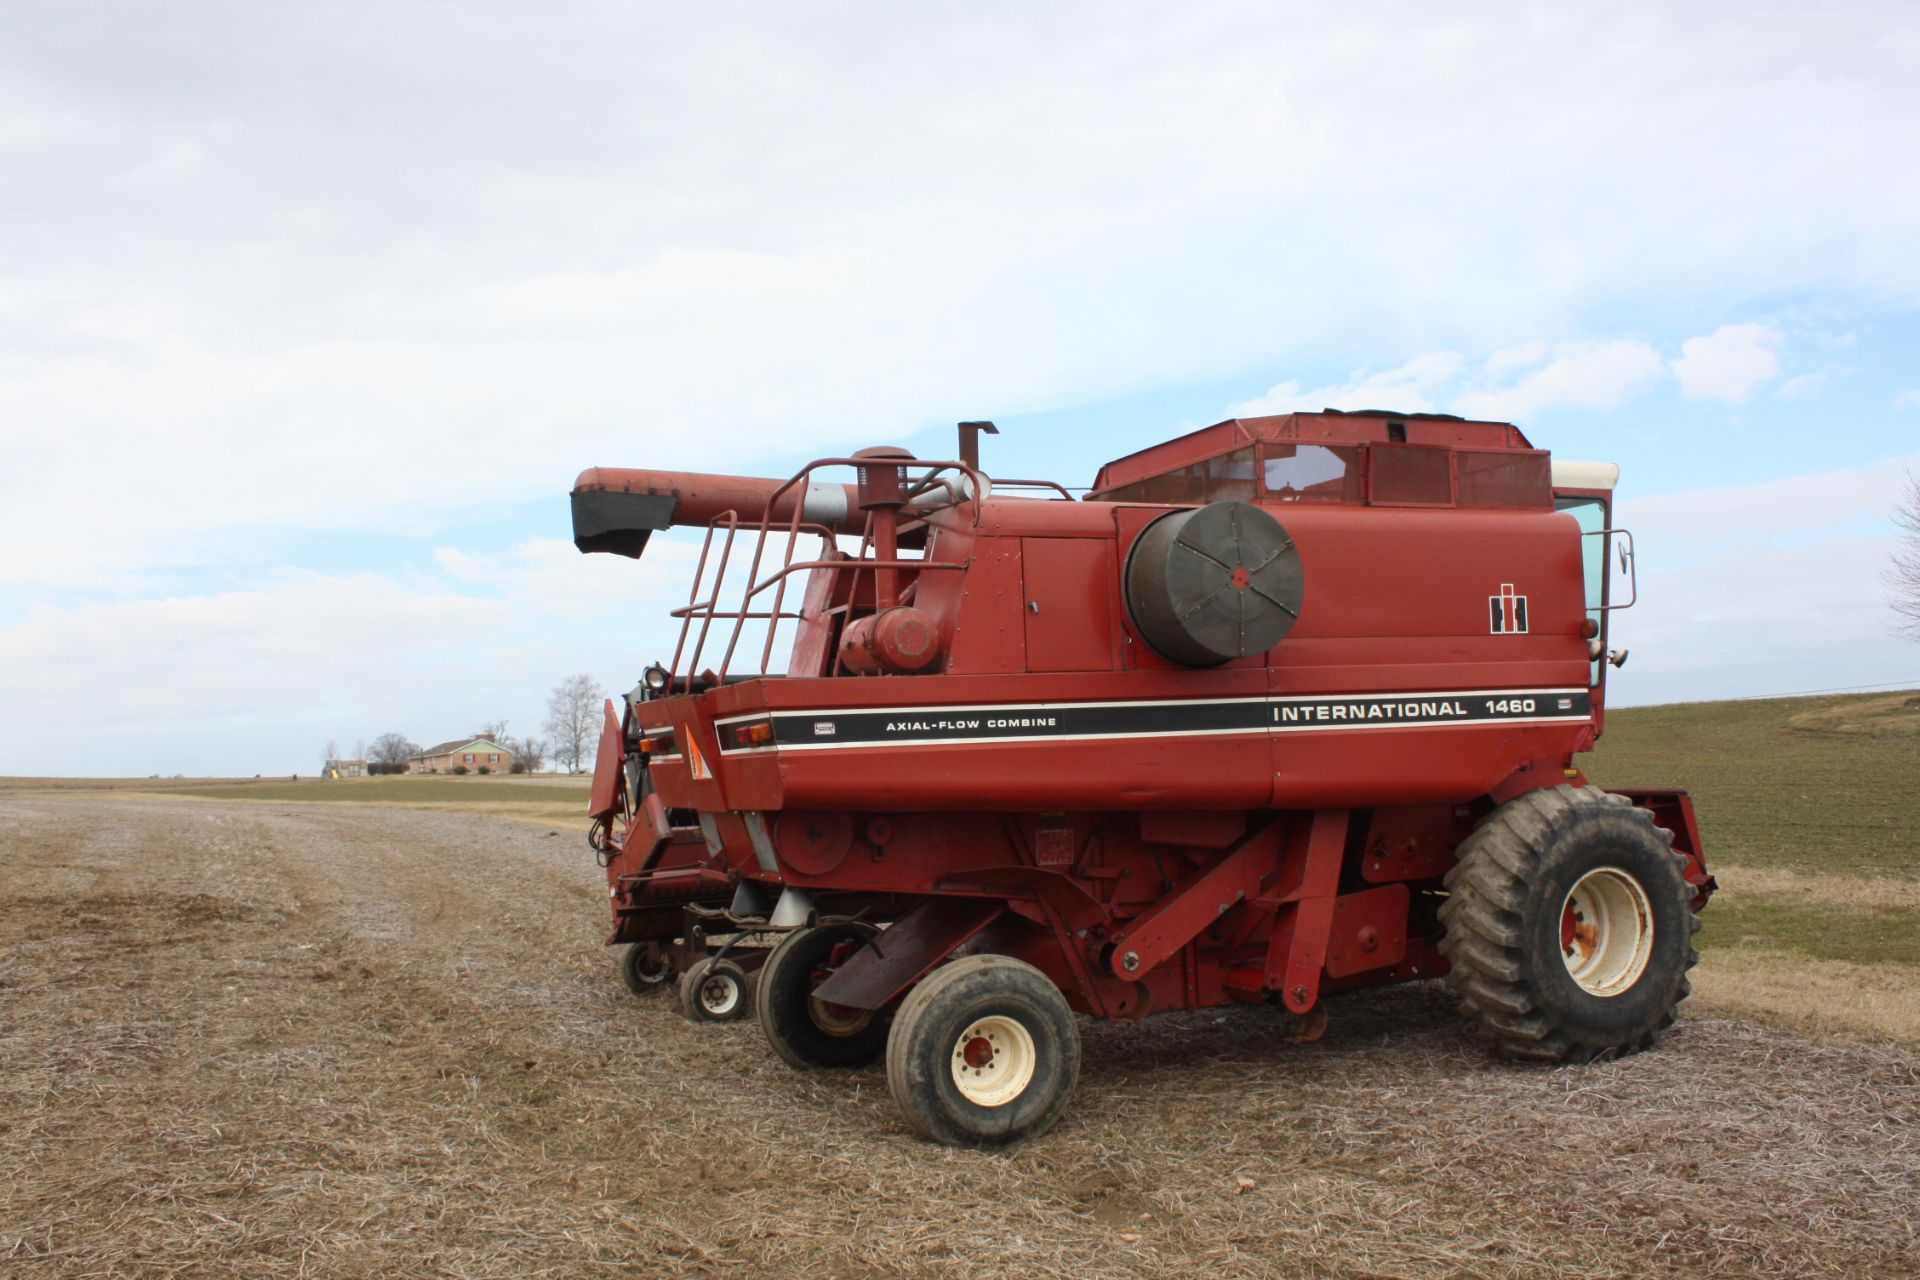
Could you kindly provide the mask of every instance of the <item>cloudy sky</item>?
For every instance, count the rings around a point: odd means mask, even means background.
[[[621,688],[672,641],[663,615],[684,581],[686,547],[661,544],[640,564],[572,551],[565,494],[579,469],[597,463],[786,475],[809,458],[885,441],[944,456],[957,418],[994,418],[988,468],[1085,484],[1103,460],[1231,414],[1336,406],[1442,410],[1514,420],[1555,454],[1622,463],[1621,518],[1639,537],[1643,603],[1617,620],[1634,658],[1610,688],[1625,703],[1920,681],[1920,647],[1891,636],[1881,580],[1901,471],[1920,459],[1920,10],[1906,4],[1478,5],[852,4],[71,3],[0,9],[0,774],[313,772],[324,747],[398,731],[430,743],[499,717],[536,729],[548,686],[577,670]]]

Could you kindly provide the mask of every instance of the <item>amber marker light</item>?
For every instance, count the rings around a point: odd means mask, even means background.
[[[774,739],[774,726],[771,720],[761,720],[735,726],[732,735],[736,746],[744,747],[770,745]]]

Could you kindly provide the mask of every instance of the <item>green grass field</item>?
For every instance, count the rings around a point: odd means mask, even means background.
[[[1832,986],[1881,980],[1920,989],[1920,692],[1662,706],[1611,711],[1599,749],[1581,763],[1601,785],[1684,786],[1693,793],[1708,861],[1724,886],[1708,909],[1698,941],[1704,954],[1734,971],[1747,959],[1756,959],[1753,1004],[1793,1003],[1779,971],[1785,963],[1835,966]],[[1774,990],[1768,993],[1761,969],[1772,973]],[[1827,1004],[1837,997],[1825,989],[1816,998]],[[1871,966],[1866,976],[1848,966]]]
[[[217,799],[244,799],[270,801],[314,801],[354,803],[513,804],[551,800],[568,804],[576,798],[583,803],[589,781],[583,776],[568,778],[402,776],[392,777],[296,782],[278,780],[228,783],[172,789],[167,794]]]
[[[211,799],[285,803],[338,803],[442,809],[472,807],[505,816],[534,818],[544,821],[578,820],[584,828],[589,779],[584,776],[402,776],[392,777],[305,781],[267,780],[225,782],[194,786],[168,786],[163,794]]]
[[[1693,792],[1709,860],[1800,871],[1920,878],[1920,692],[1689,704],[1610,710],[1599,749],[1579,762],[1596,782],[1609,786],[1683,786]]]

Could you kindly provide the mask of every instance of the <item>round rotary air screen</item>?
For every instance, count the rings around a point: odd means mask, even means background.
[[[1265,652],[1283,639],[1299,617],[1304,597],[1304,573],[1297,547],[1281,523],[1263,509],[1244,502],[1226,501],[1165,515],[1147,527],[1137,539],[1128,560],[1125,585],[1128,610],[1138,632],[1162,657],[1189,666],[1208,666]]]

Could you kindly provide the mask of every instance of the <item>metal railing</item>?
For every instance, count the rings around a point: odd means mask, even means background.
[[[985,482],[978,471],[961,462],[902,459],[897,463],[907,476],[905,507],[865,511],[858,554],[850,556],[839,549],[839,537],[852,535],[849,530],[805,519],[805,487],[817,471],[827,468],[863,468],[885,463],[887,459],[839,457],[813,460],[769,496],[757,524],[744,527],[756,540],[737,609],[719,607],[737,540],[744,528],[738,511],[728,511],[709,522],[686,605],[671,611],[683,623],[669,670],[672,688],[692,687],[716,620],[734,623],[715,680],[726,681],[748,622],[766,622],[766,634],[756,675],[766,675],[782,622],[806,619],[806,612],[786,609],[787,581],[796,573],[825,569],[854,576],[844,593],[848,615],[858,594],[858,574],[888,571],[921,573],[964,569],[964,562],[900,557],[881,559],[873,555],[876,520],[898,520],[897,533],[904,534],[925,527],[936,512],[972,506],[970,523],[978,525]],[[786,546],[778,564],[762,577],[769,537],[784,533]],[[801,536],[820,536],[823,553],[811,559],[794,560]],[[790,515],[777,523],[772,514],[786,497],[792,498]],[[837,651],[827,669],[837,675],[842,669]],[[713,560],[717,540],[718,552],[710,587],[706,577]],[[755,604],[770,591],[772,600]]]

